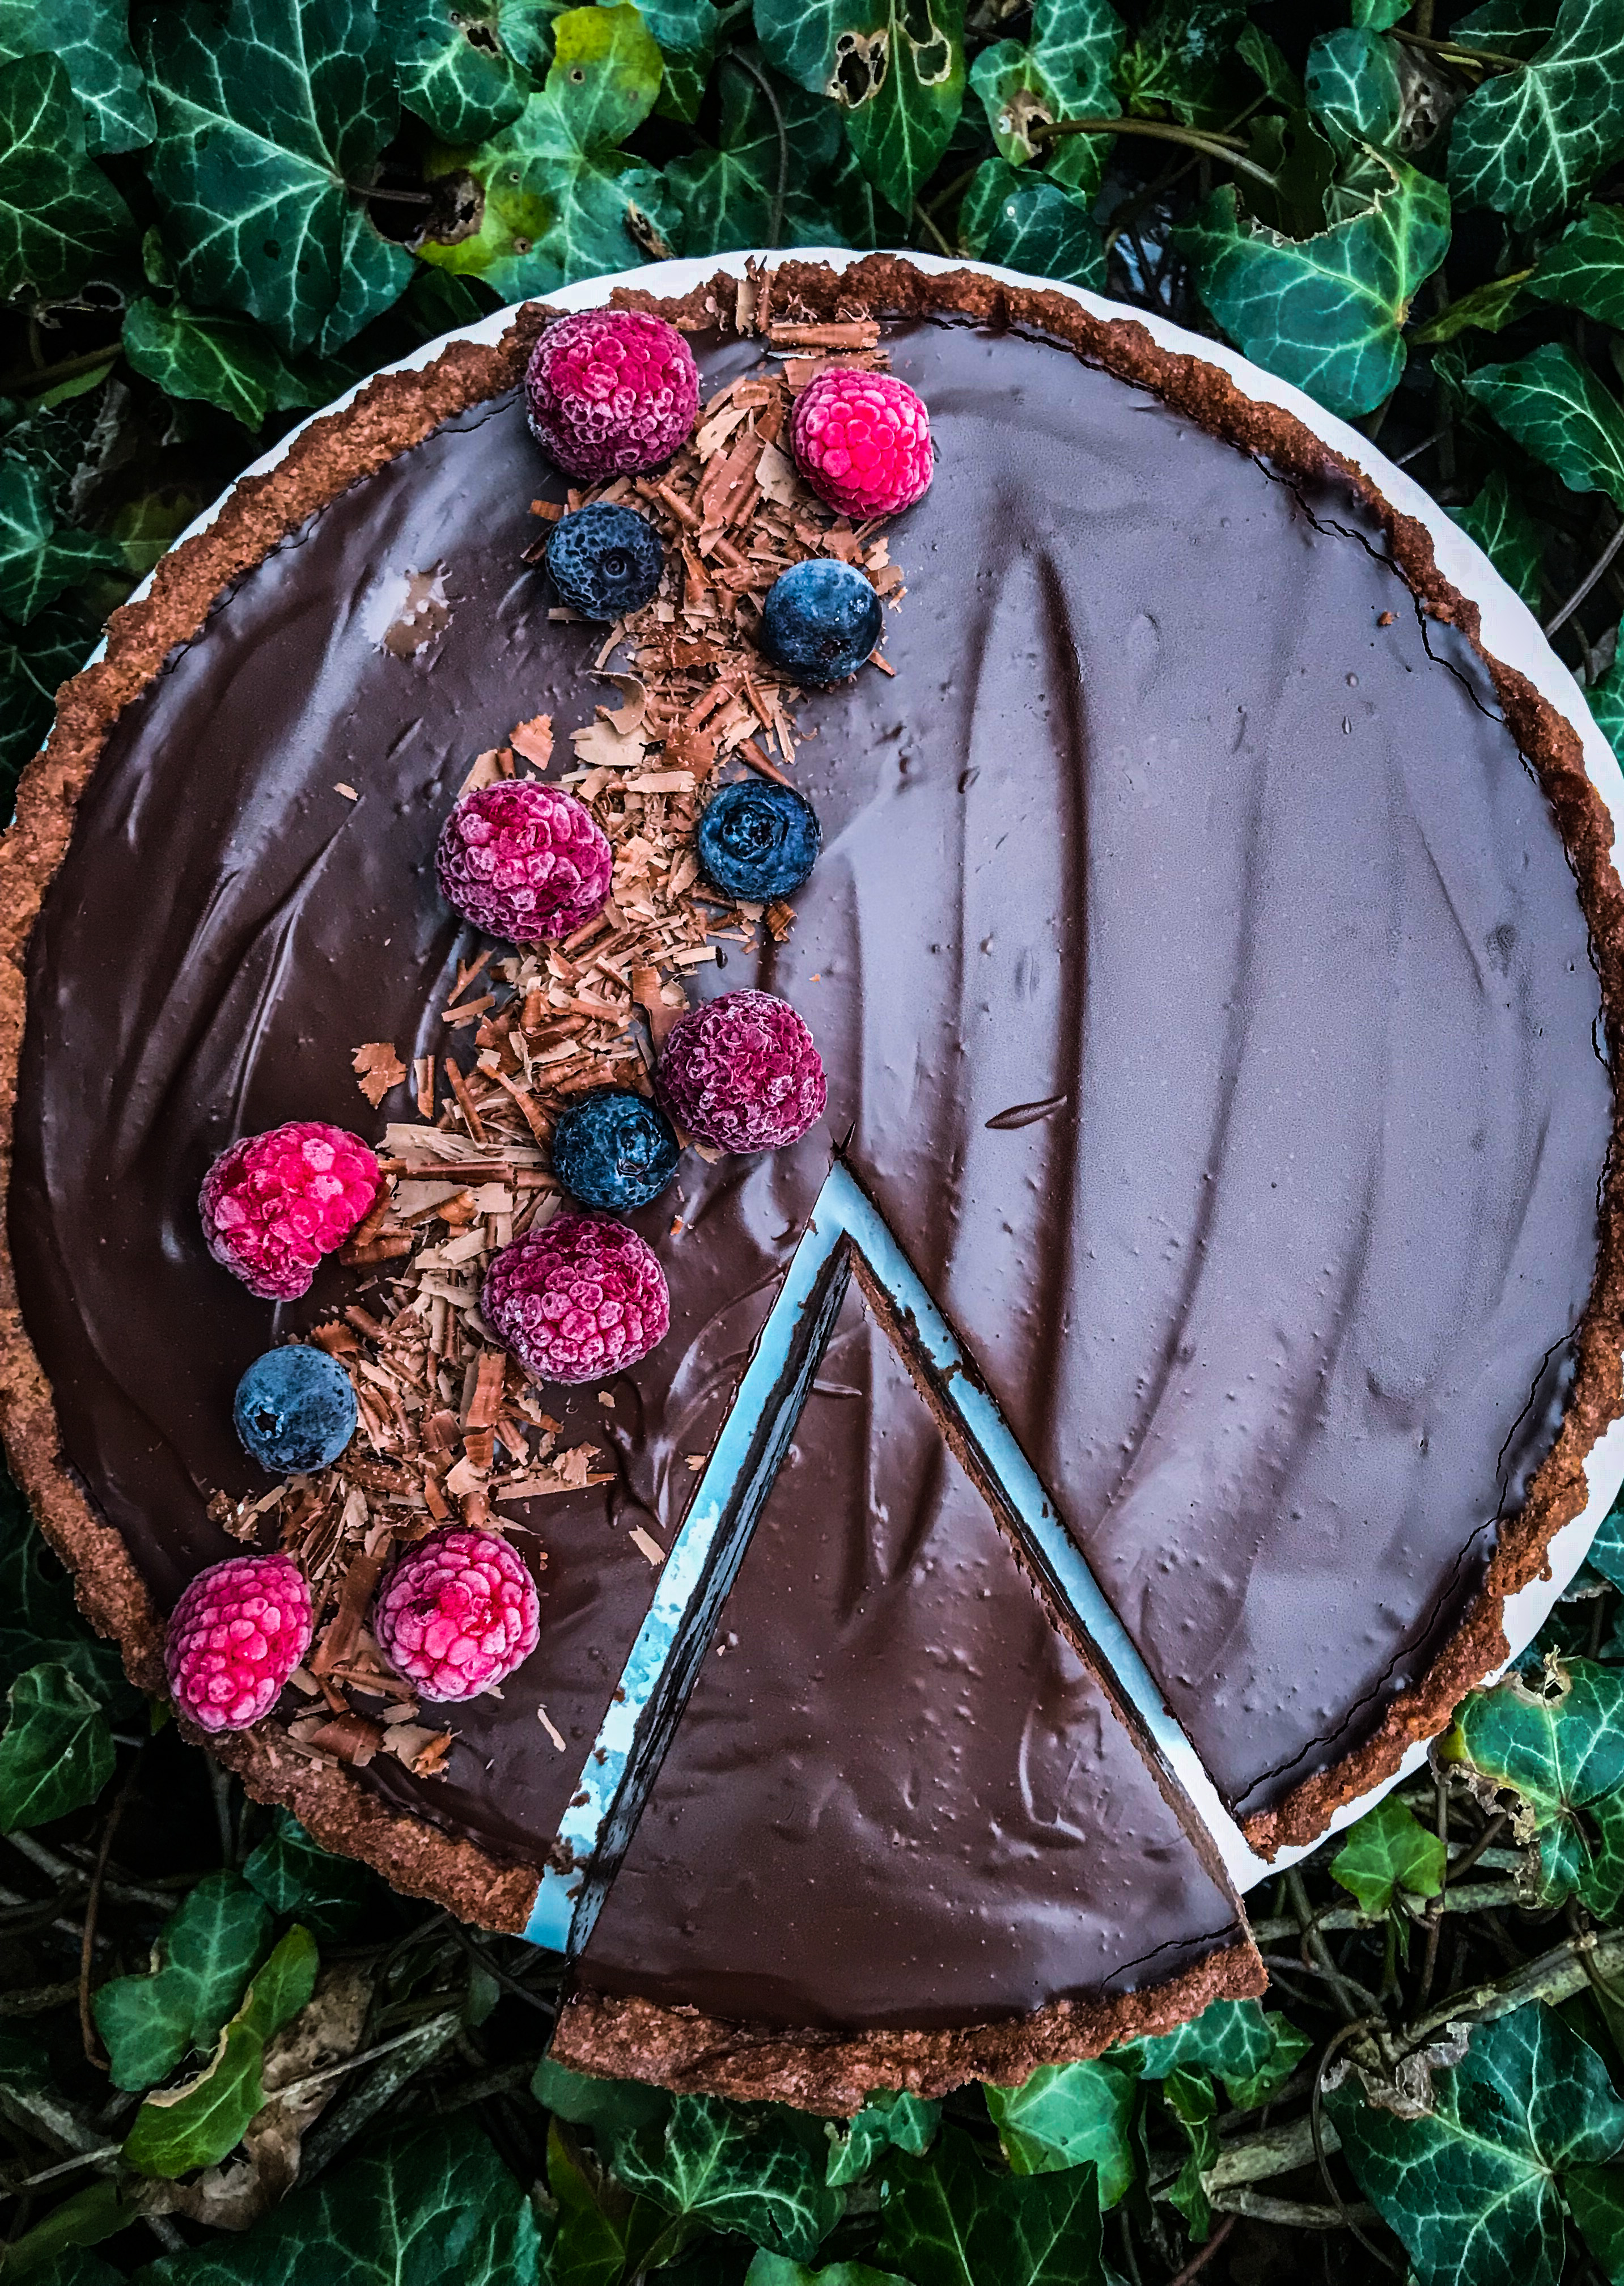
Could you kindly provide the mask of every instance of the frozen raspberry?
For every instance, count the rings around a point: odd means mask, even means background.
[[[480,1306],[485,1320],[534,1380],[575,1384],[602,1380],[646,1357],[669,1329],[670,1310],[666,1281],[657,1257],[636,1232],[617,1220],[565,1211],[497,1254],[485,1276]]]
[[[825,503],[858,520],[895,512],[913,505],[928,488],[934,470],[928,417],[923,400],[904,382],[887,374],[833,367],[816,377],[796,400],[792,423],[793,453],[801,475]]]
[[[656,1084],[674,1118],[698,1140],[729,1152],[745,1153],[782,1147],[805,1133],[823,1113],[827,1094],[824,1070],[809,1029],[790,1003],[761,990],[743,989],[725,994],[694,1009],[676,1024],[666,1039],[656,1073]]]
[[[185,1590],[169,1623],[164,1659],[170,1693],[178,1710],[206,1730],[240,1730],[252,1725],[268,1714],[310,1644],[312,1622],[311,1598],[305,1580],[289,1557],[278,1555],[233,1557],[201,1573]]]
[[[525,1564],[505,1541],[493,1533],[453,1527],[432,1533],[404,1553],[381,1586],[373,1612],[373,1630],[384,1655],[401,1675],[414,1683],[423,1699],[447,1703],[467,1699],[510,1675],[537,1645],[540,1609],[536,1588]]]
[[[521,944],[565,937],[596,914],[610,893],[613,863],[611,844],[585,804],[559,789],[535,780],[501,780],[463,797],[446,819],[438,841],[436,867],[442,895],[465,918],[489,934]]]
[[[530,427],[542,446],[566,473],[584,481],[652,468],[670,459],[688,438],[698,415],[698,376],[693,354],[680,332],[661,319],[641,311],[600,309],[565,316],[543,332],[531,355],[526,378]]]
[[[232,1145],[210,1167],[201,1187],[200,1208],[206,1241],[214,1257],[262,1299],[292,1300],[308,1291],[319,1257],[339,1248],[374,1207],[384,1181],[374,1152],[357,1136],[323,1122],[293,1122]]]

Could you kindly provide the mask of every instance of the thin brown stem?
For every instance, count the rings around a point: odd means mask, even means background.
[[[1604,575],[1624,545],[1624,518],[1620,518],[1618,526],[1604,550],[1579,586],[1545,624],[1543,631],[1548,638],[1562,627],[1576,610],[1581,606]]]
[[[1212,2232],[1205,2243],[1179,2270],[1170,2282],[1170,2286],[1188,2286],[1188,2282],[1194,2279],[1223,2245],[1234,2229],[1239,2219],[1238,2215],[1229,2214]]]
[[[82,2041],[86,2060],[96,2069],[105,2072],[110,2068],[103,2054],[91,2011],[91,1986],[99,1904],[112,1846],[122,1815],[134,1788],[145,1752],[145,1742],[136,1751],[126,1776],[107,1813],[91,1878],[83,1927],[77,1994]]]
[[[1196,153],[1201,159],[1216,159],[1278,191],[1277,178],[1245,156],[1240,139],[1215,130],[1210,132],[1189,130],[1172,123],[1148,120],[1087,118],[1035,124],[1029,133],[1036,144],[1074,134],[1137,136],[1175,144]]]

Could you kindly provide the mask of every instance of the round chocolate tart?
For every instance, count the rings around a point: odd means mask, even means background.
[[[699,364],[698,427],[667,469],[585,488],[646,516],[667,549],[659,596],[611,627],[559,607],[541,557],[572,493],[526,427],[522,374],[551,311],[532,305],[317,419],[172,555],[72,684],[0,852],[10,1139],[0,1418],[14,1470],[137,1683],[162,1691],[164,1617],[202,1568],[248,1549],[287,1549],[311,1586],[314,1647],[269,1718],[209,1742],[250,1787],[406,1889],[573,1956],[555,2053],[575,2067],[844,2110],[871,2088],[1014,2078],[1264,1987],[1238,1890],[1391,1777],[1509,1652],[1507,1600],[1572,1569],[1607,1497],[1624,1315],[1613,1087],[1624,982],[1612,820],[1532,623],[1496,649],[1515,607],[1463,540],[1469,598],[1375,455],[1233,357],[1030,281],[879,257],[723,272],[681,295],[614,289],[682,328]],[[747,986],[787,999],[811,1029],[828,1080],[824,1117],[784,1149],[738,1155],[687,1143],[672,1187],[629,1213],[669,1285],[671,1329],[649,1356],[596,1386],[529,1383],[479,1313],[482,1265],[559,1206],[547,1143],[564,1102],[606,1081],[639,1089],[682,1008]],[[436,887],[436,836],[462,789],[529,775],[572,789],[614,845],[611,902],[561,943],[520,953],[462,925]],[[198,1186],[227,1145],[291,1120],[331,1121],[376,1147],[386,1194],[300,1301],[258,1301],[209,1256]],[[540,1640],[497,1691],[437,1704],[387,1663],[369,1621],[389,1563],[445,1520],[504,1533],[540,1589]],[[834,367],[888,369],[928,407],[936,473],[916,506],[854,527],[799,480],[790,445],[794,398]],[[248,1363],[288,1337],[317,1342],[351,1374],[361,1428],[331,1470],[278,1482],[238,1442],[232,1396]],[[859,566],[887,605],[876,659],[832,690],[796,690],[753,642],[761,596],[787,564],[824,554]],[[706,795],[748,775],[788,779],[816,810],[823,851],[803,887],[765,908],[711,889],[691,846]]]

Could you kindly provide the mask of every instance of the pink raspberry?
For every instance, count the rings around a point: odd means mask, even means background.
[[[782,1147],[805,1133],[823,1114],[826,1098],[826,1076],[810,1030],[791,1004],[765,991],[742,989],[721,995],[691,1011],[674,1026],[666,1039],[657,1069],[657,1087],[673,1117],[697,1139],[729,1152],[744,1153]]]
[[[511,1675],[534,1649],[539,1636],[540,1604],[535,1583],[522,1559],[504,1540],[493,1533],[452,1527],[431,1533],[402,1555],[381,1587],[372,1613],[374,1634],[387,1659],[426,1699],[450,1703],[469,1699]]]
[[[543,448],[569,475],[584,481],[652,468],[671,458],[689,437],[698,407],[698,374],[693,354],[681,334],[663,319],[641,311],[600,309],[565,316],[548,327],[535,343],[525,376],[530,426]]]
[[[659,1261],[636,1231],[613,1219],[565,1211],[497,1254],[485,1276],[480,1306],[485,1320],[534,1380],[578,1384],[603,1379],[647,1356],[669,1330],[669,1291]]]
[[[178,1710],[206,1730],[242,1730],[268,1714],[309,1646],[313,1623],[307,1582],[288,1556],[280,1555],[235,1557],[205,1570],[186,1587],[169,1622],[164,1659],[170,1694]]]
[[[340,1247],[375,1204],[384,1181],[374,1153],[356,1135],[320,1121],[293,1122],[234,1143],[213,1163],[201,1185],[199,1207],[210,1254],[261,1299],[292,1300],[308,1292],[319,1259]]]
[[[613,860],[610,843],[586,805],[558,788],[533,780],[501,780],[475,791],[461,800],[445,822],[437,850],[437,871],[442,895],[466,919],[489,934],[521,944],[565,937],[598,912],[611,891]]]
[[[887,374],[833,367],[818,375],[796,399],[792,428],[794,457],[802,476],[824,501],[848,516],[862,519],[898,511],[914,504],[928,488],[934,473],[928,414],[920,397],[906,383]]]

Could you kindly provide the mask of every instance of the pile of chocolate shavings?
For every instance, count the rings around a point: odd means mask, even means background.
[[[398,1550],[448,1521],[501,1533],[503,1506],[611,1481],[590,1444],[558,1450],[560,1425],[479,1317],[479,1289],[493,1254],[548,1219],[563,1202],[547,1155],[555,1118],[572,1095],[609,1083],[651,1093],[651,1068],[664,1038],[688,1005],[683,980],[728,945],[788,934],[792,909],[727,898],[699,879],[691,839],[703,793],[745,767],[789,784],[800,692],[752,644],[763,595],[784,568],[810,556],[832,556],[858,566],[894,606],[904,592],[879,523],[853,527],[802,485],[785,447],[793,397],[831,363],[880,367],[878,325],[859,311],[832,324],[777,319],[766,329],[777,365],[735,379],[706,402],[691,442],[663,473],[569,493],[572,510],[591,500],[632,503],[659,529],[668,553],[660,594],[603,635],[590,665],[619,696],[572,737],[573,764],[556,779],[592,809],[615,852],[611,895],[598,915],[560,944],[507,953],[493,946],[462,965],[440,1013],[447,1046],[407,1068],[391,1042],[363,1043],[352,1055],[359,1084],[374,1108],[409,1084],[418,1120],[388,1124],[381,1153],[386,1188],[340,1258],[376,1274],[359,1299],[311,1336],[350,1373],[360,1411],[357,1440],[335,1468],[236,1504],[217,1494],[209,1514],[237,1537],[253,1541],[272,1521],[310,1580],[316,1620],[311,1653],[293,1683],[319,1706],[286,1726],[287,1746],[306,1758],[362,1766],[383,1751],[424,1778],[444,1772],[453,1735],[425,1726],[411,1687],[390,1671],[364,1621],[376,1583]],[[551,720],[538,715],[477,760],[461,790],[550,769]],[[663,1551],[641,1532],[637,1544],[654,1565]],[[538,501],[535,514],[554,521],[564,510]]]

